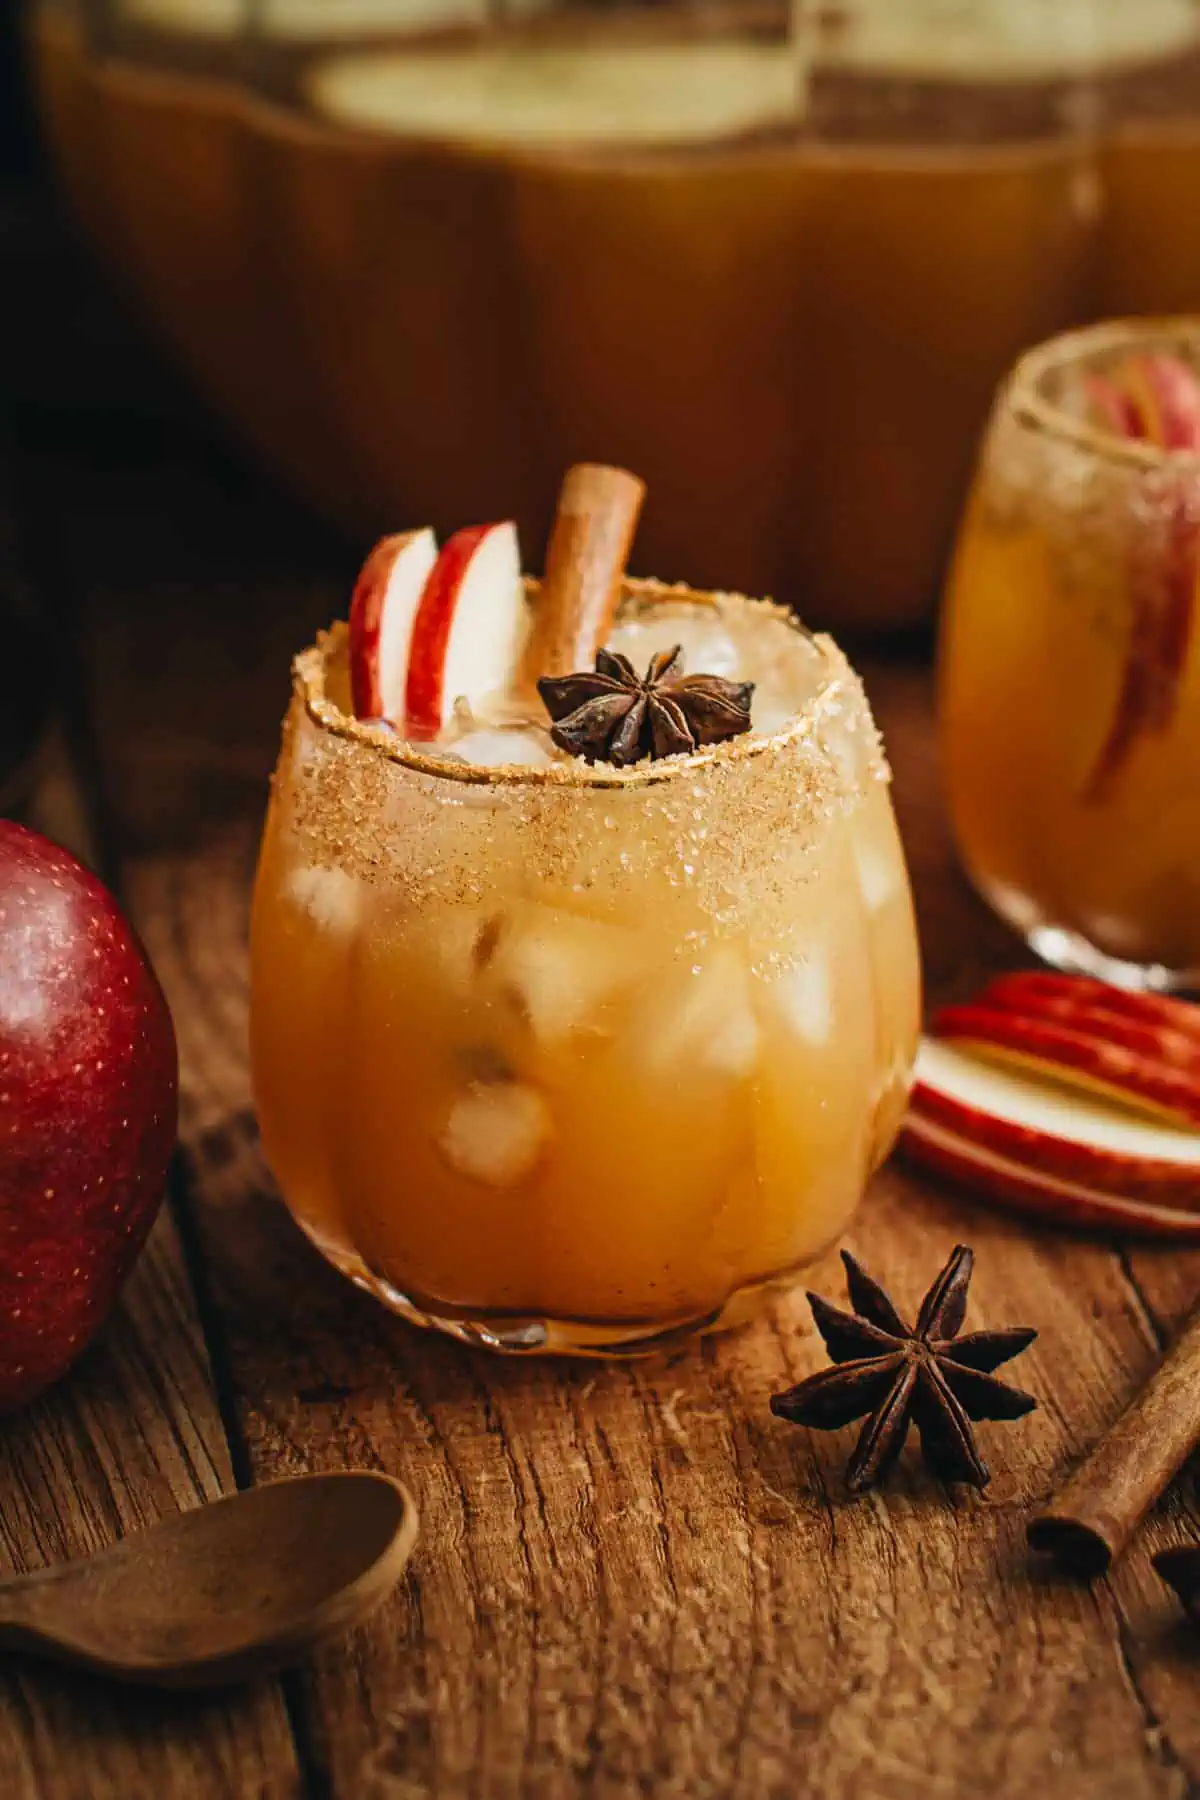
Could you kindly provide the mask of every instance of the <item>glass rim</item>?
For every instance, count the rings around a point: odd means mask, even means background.
[[[821,656],[826,673],[818,689],[785,725],[770,734],[745,734],[689,753],[656,761],[647,759],[624,769],[605,763],[589,764],[577,758],[543,765],[479,765],[450,759],[392,733],[387,727],[358,720],[333,702],[325,690],[329,659],[348,642],[348,622],[336,621],[292,660],[292,690],[315,727],[413,772],[468,786],[561,788],[612,790],[667,784],[710,769],[773,754],[793,742],[810,736],[816,723],[846,690],[849,667],[834,640],[824,633],[807,634]],[[626,577],[622,584],[621,608],[632,601],[713,605],[729,599],[771,611],[795,628],[803,630],[793,613],[781,605],[722,590],[695,590],[684,584]],[[525,577],[526,594],[532,599],[541,586],[537,578]]]
[[[1019,425],[1086,451],[1097,458],[1151,471],[1167,467],[1200,469],[1200,451],[1169,448],[1123,437],[1074,414],[1045,395],[1042,385],[1047,375],[1105,352],[1167,344],[1188,344],[1200,365],[1200,313],[1110,319],[1057,334],[1019,356],[999,392],[998,405],[1009,410]]]

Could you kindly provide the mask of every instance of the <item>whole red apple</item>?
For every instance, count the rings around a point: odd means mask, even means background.
[[[22,1404],[64,1373],[106,1317],[152,1223],[161,1197],[176,1130],[178,1062],[173,1027],[165,999],[136,937],[104,885],[64,849],[11,821],[0,820],[0,1409]]]

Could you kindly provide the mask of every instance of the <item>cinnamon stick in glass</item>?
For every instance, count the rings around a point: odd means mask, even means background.
[[[1198,1305],[1148,1384],[1048,1506],[1029,1521],[1026,1537],[1032,1549],[1049,1553],[1062,1567],[1089,1577],[1101,1575],[1120,1556],[1149,1509],[1200,1442],[1200,1309]]]
[[[530,635],[522,659],[520,687],[531,691],[540,676],[566,674],[592,666],[597,648],[605,641],[619,600],[625,564],[645,493],[645,484],[626,469],[583,462],[570,468],[564,478],[548,549],[544,578],[537,598]]]

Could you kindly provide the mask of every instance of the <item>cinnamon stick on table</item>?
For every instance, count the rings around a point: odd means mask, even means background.
[[[534,610],[533,624],[522,660],[520,687],[531,691],[540,676],[566,674],[592,666],[597,648],[603,644],[618,604],[626,560],[645,494],[645,484],[626,469],[583,462],[569,469],[563,482],[547,554],[545,574]]]
[[[1191,1453],[1200,1445],[1200,1308],[1199,1304],[1148,1384],[1045,1510],[1031,1518],[1026,1537],[1032,1549],[1047,1552],[1066,1568],[1089,1577],[1103,1574],[1123,1551],[1150,1508]]]

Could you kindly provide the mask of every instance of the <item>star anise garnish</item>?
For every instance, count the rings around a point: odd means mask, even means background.
[[[1160,1552],[1154,1556],[1153,1563],[1157,1572],[1175,1591],[1185,1611],[1196,1626],[1200,1627],[1200,1547],[1183,1546]]]
[[[847,1486],[853,1494],[868,1490],[896,1460],[913,1422],[918,1428],[925,1462],[941,1479],[985,1487],[990,1475],[974,1444],[971,1420],[1011,1420],[1035,1408],[1035,1398],[994,1378],[990,1371],[1024,1351],[1037,1335],[1033,1329],[1017,1328],[957,1335],[964,1320],[974,1257],[971,1249],[958,1245],[922,1302],[915,1328],[906,1323],[886,1293],[847,1251],[841,1252],[854,1314],[845,1313],[814,1293],[807,1294],[813,1315],[834,1365],[771,1399],[771,1411],[786,1420],[818,1429],[837,1429],[868,1414],[847,1470]]]
[[[728,739],[749,730],[753,682],[736,682],[711,674],[685,675],[681,646],[656,653],[642,679],[626,656],[603,648],[598,651],[594,671],[581,671],[561,677],[543,677],[537,682],[539,692],[554,724],[550,736],[563,749],[590,762],[607,761],[622,768],[647,757],[657,759]]]

